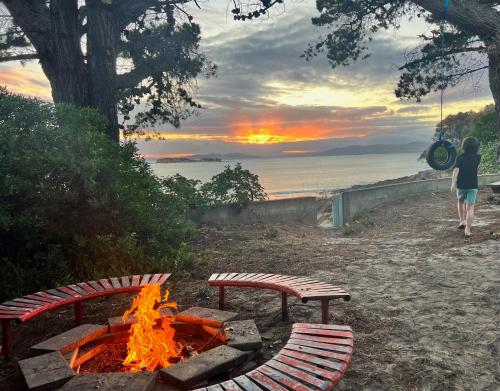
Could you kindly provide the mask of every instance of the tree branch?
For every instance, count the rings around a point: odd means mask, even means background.
[[[441,57],[441,53],[437,51],[435,56],[425,56],[416,60],[409,62],[398,68],[399,71],[404,70],[424,62],[428,60],[435,60]],[[487,50],[483,45],[479,47],[460,48],[456,49],[447,51],[444,54],[445,57],[450,55],[462,53],[473,52],[479,52]]]
[[[36,53],[33,53],[29,54],[23,54],[7,56],[0,56],[0,64],[1,62],[18,61],[31,60],[35,59],[39,59],[39,55]]]
[[[463,0],[455,0],[451,2],[445,19],[450,23],[470,32],[478,36],[483,40],[497,37],[500,25],[500,16],[496,10],[487,5],[477,1]],[[441,19],[443,10],[443,2],[434,0],[412,0],[413,3],[419,6],[433,15],[435,19]]]
[[[116,80],[116,88],[119,89],[131,88],[139,84],[143,80],[149,77],[162,72],[168,67],[168,60],[164,61],[163,59],[156,59],[149,62],[145,62],[138,66],[137,66],[132,70],[124,74],[117,75]]]

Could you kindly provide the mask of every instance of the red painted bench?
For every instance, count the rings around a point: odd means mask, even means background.
[[[14,320],[20,323],[35,317],[44,312],[58,308],[65,305],[71,304],[75,304],[75,315],[76,323],[80,324],[82,320],[82,301],[90,299],[122,293],[136,292],[140,290],[143,286],[151,284],[164,284],[170,276],[170,274],[152,274],[117,277],[95,281],[84,282],[23,296],[0,304],[0,316],[2,328],[2,354],[8,359],[12,351],[12,338],[10,321]]]
[[[248,287],[277,290],[282,292],[282,313],[283,319],[288,319],[288,294],[300,298],[305,303],[310,300],[321,300],[322,324],[328,324],[328,317],[329,301],[333,299],[343,298],[346,302],[350,300],[350,295],[341,288],[328,283],[322,282],[306,277],[301,277],[273,274],[251,273],[214,273],[209,279],[209,285],[219,287],[219,308],[224,309],[225,292],[224,288],[227,286]]]
[[[196,391],[256,391],[260,390],[279,391],[287,391],[332,390],[346,372],[352,357],[353,349],[353,336],[351,328],[347,326],[341,326],[317,324],[307,324],[299,323],[293,325],[290,338],[282,350],[270,360],[261,366],[246,374],[225,382],[204,388],[200,388]]]

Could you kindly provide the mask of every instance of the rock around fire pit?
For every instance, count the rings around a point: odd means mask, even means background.
[[[198,386],[202,386],[213,380],[220,380],[253,368],[249,365],[260,353],[262,341],[256,326],[253,320],[233,321],[238,315],[237,313],[197,307],[175,314],[168,308],[161,309],[162,319],[171,319],[169,324],[175,331],[175,343],[181,347],[179,356],[173,359],[168,366],[150,371],[132,371],[123,364],[128,352],[127,345],[134,326],[138,321],[136,316],[131,316],[126,322],[120,317],[110,318],[107,325],[84,324],[42,342],[32,347],[37,356],[19,362],[19,366],[29,389],[59,390],[119,390],[142,391],[151,390],[157,387],[161,390],[189,389]]]

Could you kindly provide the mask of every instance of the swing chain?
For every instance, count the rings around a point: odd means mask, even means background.
[[[441,64],[441,74],[440,97],[440,124],[439,141],[444,144],[445,138],[445,132],[443,124],[443,112],[444,100],[445,78],[445,34],[444,27],[447,15],[449,4],[449,0],[444,0],[444,7],[441,15],[440,26],[440,30],[441,46],[440,50]]]

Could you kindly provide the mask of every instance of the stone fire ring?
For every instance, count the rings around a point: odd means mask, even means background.
[[[162,381],[168,390],[190,389],[215,376],[225,373],[229,370],[238,371],[248,367],[247,363],[259,355],[262,344],[262,340],[253,320],[233,321],[239,314],[231,312],[198,307],[194,307],[177,314],[223,322],[226,332],[227,344],[219,346],[179,363],[155,372],[123,372],[84,374],[79,374],[74,370],[106,349],[105,339],[111,340],[117,333],[127,331],[132,323],[124,324],[120,317],[108,319],[108,325],[83,324],[31,347],[40,355],[20,361],[19,366],[29,390],[46,390],[79,391],[96,390],[107,391],[116,390],[139,391],[149,391]],[[79,354],[79,347],[95,346],[96,347]]]

